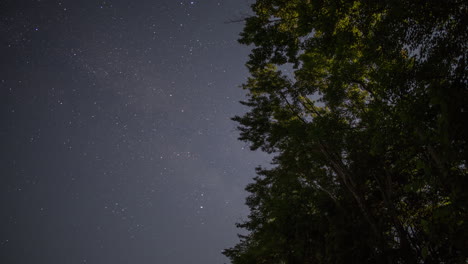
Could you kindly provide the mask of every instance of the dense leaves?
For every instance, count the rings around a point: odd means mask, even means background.
[[[240,139],[251,143],[251,149],[259,149],[275,155],[272,169],[258,169],[258,177],[246,189],[252,194],[246,201],[251,210],[250,218],[238,226],[249,231],[236,246],[223,252],[234,264],[261,263],[466,263],[468,259],[468,177],[467,167],[468,103],[467,49],[468,41],[468,4],[462,0],[422,1],[385,0],[380,1],[273,0],[258,0],[251,6],[255,14],[247,20],[239,42],[255,46],[247,63],[251,76],[243,86],[250,94],[245,104],[251,109],[247,114],[233,118],[240,123]]]

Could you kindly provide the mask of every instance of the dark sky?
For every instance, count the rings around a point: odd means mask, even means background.
[[[54,0],[27,1],[1,0],[0,8],[0,263],[10,264],[23,263],[72,264],[78,263],[197,264],[223,263],[228,261],[219,252],[237,242],[235,223],[245,217],[248,211],[243,202],[247,194],[243,189],[254,175],[254,166],[267,163],[264,154],[250,152],[244,143],[237,141],[236,124],[229,118],[246,111],[238,102],[245,94],[238,86],[247,78],[245,63],[249,50],[236,42],[243,23],[224,23],[248,14],[249,2],[245,0],[131,0],[102,1]]]

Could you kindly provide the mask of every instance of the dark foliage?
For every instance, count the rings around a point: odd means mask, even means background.
[[[234,264],[271,263],[468,263],[468,175],[467,171],[468,99],[467,81],[468,3],[460,0],[432,1],[385,0],[381,1],[258,0],[252,6],[255,15],[247,19],[240,43],[255,46],[247,63],[251,76],[243,88],[249,92],[249,99],[244,104],[251,108],[249,113],[234,118],[240,125],[240,139],[251,143],[252,149],[259,149],[275,155],[273,169],[259,169],[257,179],[246,188],[251,194],[247,201],[251,211],[249,219],[238,226],[249,231],[236,246],[223,252]]]

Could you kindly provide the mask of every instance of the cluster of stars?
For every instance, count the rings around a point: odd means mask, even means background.
[[[5,236],[0,241],[0,249],[15,253],[18,248],[29,247],[14,239],[16,233],[39,238],[47,237],[48,245],[30,244],[35,246],[24,250],[37,252],[37,261],[54,264],[45,253],[50,248],[58,248],[57,259],[69,257],[75,262],[98,263],[92,257],[106,251],[118,252],[113,256],[101,256],[110,263],[123,263],[122,253],[115,249],[121,245],[130,249],[125,256],[139,257],[143,255],[135,249],[148,252],[155,248],[168,252],[163,228],[180,237],[198,239],[203,250],[220,251],[225,239],[212,234],[226,233],[221,227],[232,230],[245,194],[241,192],[254,166],[247,168],[236,140],[235,124],[228,119],[244,110],[236,105],[243,93],[235,88],[242,82],[243,56],[236,43],[239,26],[224,25],[238,2],[196,1],[144,1],[136,3],[121,1],[76,2],[63,0],[59,2],[35,1],[35,6],[3,17],[0,25],[8,51],[2,53],[4,75],[0,77],[0,87],[4,124],[2,134],[4,148],[2,173],[6,182],[0,185],[8,201],[18,201],[14,208],[2,210],[7,216]],[[181,260],[161,260],[155,254],[137,263],[163,262],[186,263]],[[193,256],[199,255],[190,248],[170,249]],[[203,263],[222,263],[222,256],[212,257]],[[29,256],[15,256],[19,262],[30,263]],[[48,225],[56,227],[60,232],[50,232]],[[245,166],[237,173],[231,166]],[[211,239],[198,238],[201,232]],[[181,227],[186,228],[183,233],[178,233]],[[23,234],[29,228],[32,233]]]

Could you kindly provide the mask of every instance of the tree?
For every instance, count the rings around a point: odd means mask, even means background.
[[[275,155],[272,169],[259,168],[254,182],[246,188],[251,193],[246,202],[251,210],[248,220],[238,225],[250,231],[248,236],[241,236],[240,244],[223,252],[235,263],[445,263],[466,263],[468,259],[468,192],[467,151],[468,119],[467,115],[468,95],[467,81],[468,5],[462,0],[426,1],[384,0],[380,1],[279,0],[258,0],[251,6],[255,14],[247,19],[239,43],[254,46],[247,65],[251,75],[243,87],[248,93],[248,100],[241,103],[251,108],[247,114],[233,118],[239,123],[240,139],[250,143],[252,150],[260,149]]]

